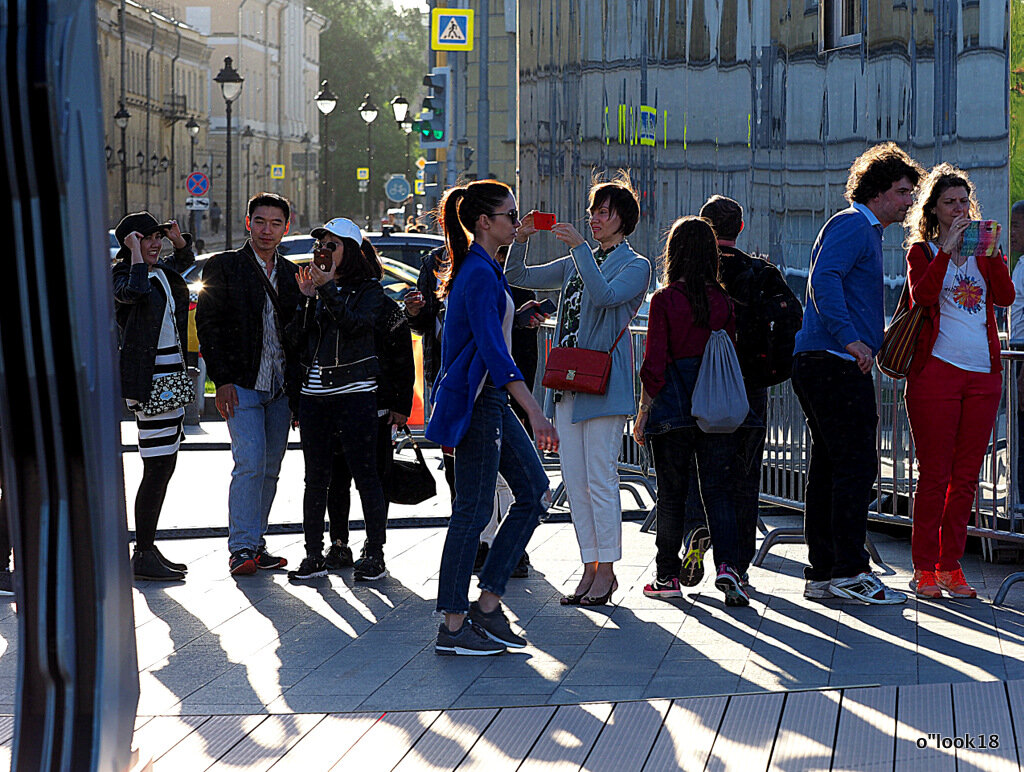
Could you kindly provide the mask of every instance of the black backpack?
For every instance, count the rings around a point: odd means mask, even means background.
[[[722,277],[725,288],[736,304],[736,350],[745,382],[752,387],[766,387],[786,381],[791,375],[795,336],[802,326],[803,310],[800,302],[788,285],[780,270],[764,258],[751,256],[727,246],[722,252]]]

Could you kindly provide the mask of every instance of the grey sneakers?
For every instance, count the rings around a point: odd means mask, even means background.
[[[503,654],[507,648],[502,644],[492,640],[476,625],[467,617],[458,631],[451,632],[442,620],[439,628],[435,648],[435,652],[440,655],[484,656]]]

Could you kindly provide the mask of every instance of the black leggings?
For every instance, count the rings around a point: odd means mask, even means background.
[[[156,456],[143,459],[143,475],[138,490],[135,502],[136,550],[150,550],[153,546],[159,517],[169,482],[176,465],[177,452],[170,455]]]

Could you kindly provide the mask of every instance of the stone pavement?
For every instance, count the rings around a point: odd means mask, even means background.
[[[433,612],[443,528],[403,528],[389,533],[387,556],[391,577],[376,583],[353,583],[350,570],[306,584],[290,584],[282,571],[235,579],[228,574],[223,539],[188,539],[163,542],[167,556],[190,564],[188,581],[178,584],[139,583],[134,592],[141,691],[139,716],[188,716],[379,712],[609,702],[823,688],[992,681],[1024,678],[1024,585],[1011,590],[1006,607],[996,608],[986,601],[1013,567],[988,564],[969,554],[963,568],[983,596],[976,600],[911,600],[904,606],[869,607],[846,601],[813,602],[803,599],[801,573],[807,550],[801,545],[778,546],[762,568],[751,570],[752,606],[727,611],[710,575],[678,601],[646,599],[640,591],[652,572],[653,535],[640,533],[638,522],[624,526],[624,558],[616,567],[620,586],[612,605],[595,609],[560,607],[558,597],[573,587],[580,568],[571,525],[541,524],[528,550],[534,567],[529,579],[511,581],[506,599],[512,617],[525,631],[531,645],[523,651],[490,658],[437,657],[432,648],[439,617]],[[0,605],[0,713],[12,713],[18,646],[13,603]],[[903,589],[911,575],[908,535],[873,534],[885,563],[884,580]],[[269,546],[295,563],[303,552],[300,535],[273,535]],[[796,516],[766,516],[769,526],[796,525]]]

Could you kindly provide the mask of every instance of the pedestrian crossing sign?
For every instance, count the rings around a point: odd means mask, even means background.
[[[431,49],[441,51],[469,51],[473,50],[474,11],[470,9],[434,8],[432,12],[431,37]]]
[[[272,179],[285,179],[285,165],[281,164],[271,164],[271,173],[270,175]]]

